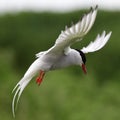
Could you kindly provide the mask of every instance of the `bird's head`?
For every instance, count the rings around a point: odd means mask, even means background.
[[[87,72],[85,64],[86,62],[86,57],[84,53],[80,50],[76,49],[76,51],[78,51],[82,61],[81,60],[80,64],[84,73],[86,74]]]

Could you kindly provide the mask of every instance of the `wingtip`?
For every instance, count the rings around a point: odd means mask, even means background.
[[[111,30],[107,35],[107,37],[108,35],[110,39],[112,32]]]
[[[96,11],[97,11],[98,7],[98,5],[94,6],[96,7],[92,7],[90,8],[90,12],[93,11],[91,12]]]
[[[96,5],[95,8],[96,11],[98,9],[98,5]]]
[[[106,32],[104,29],[103,33],[104,32],[107,34],[105,35],[111,36],[112,32],[113,31],[111,31],[107,33]]]
[[[82,14],[84,15],[80,18],[80,22],[83,18],[84,17],[89,13],[91,12],[92,14],[95,10],[97,13],[98,7],[98,5],[94,6],[96,7],[90,7],[90,9],[88,13]]]
[[[94,42],[91,41],[87,47],[83,47],[81,51],[84,53],[94,52],[99,50],[103,47],[105,47],[103,46],[107,43],[111,36],[112,32],[111,30],[109,33],[106,33],[105,29],[102,33],[103,34],[98,34],[95,40],[94,41]],[[101,45],[99,44],[97,44],[99,40],[100,42],[101,40]],[[98,46],[96,47],[94,49],[94,46]],[[91,50],[91,48],[92,48],[92,49]]]
[[[110,34],[111,36],[112,32],[113,31],[111,31],[107,33],[105,30],[101,33],[104,34],[102,33],[108,34]]]
[[[109,33],[111,36],[112,32],[112,31],[110,31]]]

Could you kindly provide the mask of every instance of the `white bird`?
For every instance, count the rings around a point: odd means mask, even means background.
[[[106,44],[110,37],[112,32],[109,32],[107,35],[105,31],[100,35],[98,33],[98,35],[94,41],[95,42],[91,42],[87,47],[84,47],[80,50],[70,48],[70,46],[74,43],[82,40],[83,38],[89,31],[93,25],[96,17],[97,11],[97,5],[96,7],[91,9],[90,12],[89,12],[83,16],[81,20],[77,23],[69,28],[67,26],[66,28],[63,32],[62,30],[61,33],[58,37],[53,47],[52,47],[46,51],[41,52],[37,54],[36,55],[37,58],[32,64],[27,71],[23,77],[17,84],[13,90],[13,93],[15,90],[15,94],[13,98],[12,107],[13,116],[15,116],[15,106],[16,106],[23,91],[28,84],[35,75],[39,72],[40,72],[40,74],[38,78],[36,80],[37,84],[40,85],[46,72],[48,72],[48,71],[62,68],[73,65],[77,65],[82,67],[82,69],[86,74],[86,69],[85,65],[86,61],[85,53],[93,52],[98,50],[100,49]],[[15,104],[16,102],[16,105]]]

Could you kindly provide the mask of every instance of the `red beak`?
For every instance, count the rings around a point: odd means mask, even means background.
[[[86,67],[85,64],[82,64],[82,69],[85,74],[87,73]]]

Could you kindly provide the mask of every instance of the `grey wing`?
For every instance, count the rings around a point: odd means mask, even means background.
[[[69,28],[66,27],[66,30],[60,32],[62,33],[58,36],[58,37],[56,41],[54,46],[50,48],[46,54],[49,53],[58,54],[59,52],[63,52],[67,54],[68,50],[69,52],[70,45],[71,45],[76,42],[81,41],[83,37],[87,34],[93,25],[97,14],[97,5],[94,9],[92,8],[89,13],[85,14],[79,22]]]
[[[74,25],[69,28],[67,28],[67,26],[65,31],[61,31],[61,33],[55,43],[56,45],[58,44],[69,45],[76,41],[81,40],[81,38],[87,34],[93,25],[96,17],[97,11],[97,6],[95,9],[91,9],[91,11],[87,14],[86,14],[82,17],[81,21],[80,21]]]
[[[103,31],[103,32],[100,36],[98,33],[98,35],[94,41],[95,42],[90,42],[90,44],[86,47],[84,47],[80,50],[84,53],[94,52],[100,50],[103,46],[104,48],[104,46],[108,41],[110,37],[112,32],[109,32],[107,35],[105,31]]]

